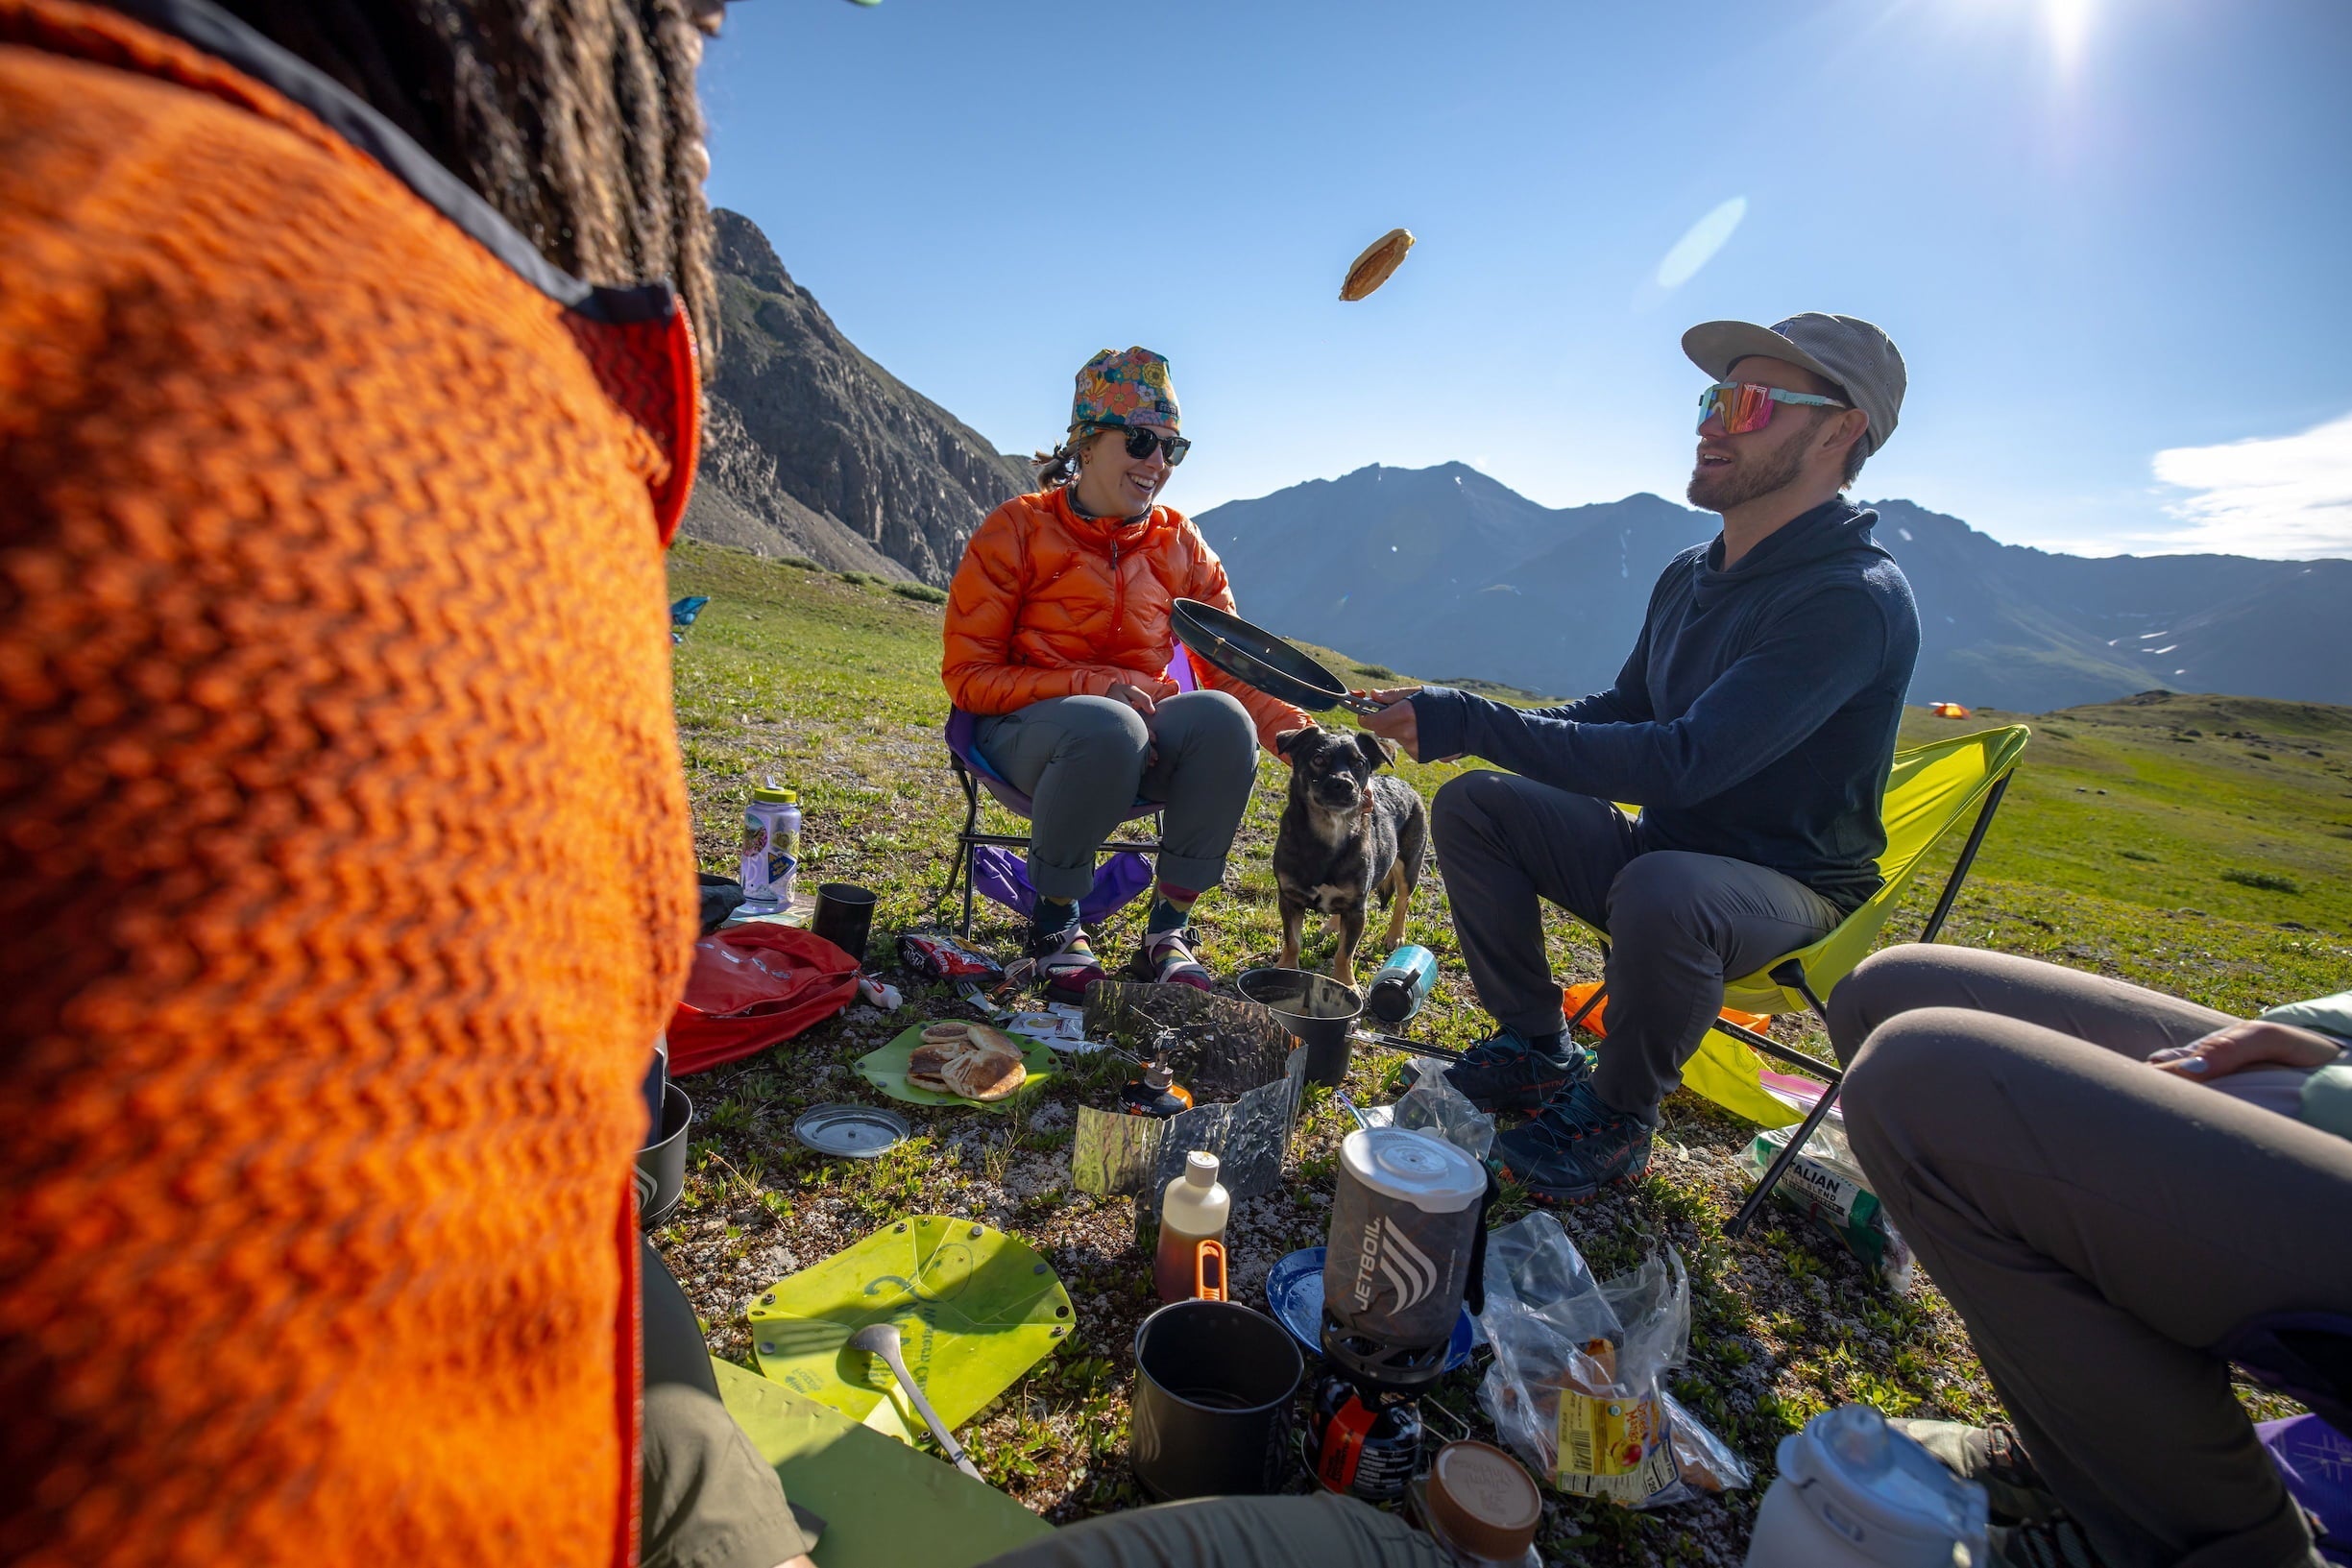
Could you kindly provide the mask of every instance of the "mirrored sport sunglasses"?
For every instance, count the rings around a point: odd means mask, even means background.
[[[1118,429],[1123,435],[1126,452],[1131,460],[1142,461],[1148,459],[1155,446],[1161,450],[1168,466],[1173,468],[1182,463],[1192,444],[1188,439],[1171,435],[1161,435],[1148,428],[1113,425],[1103,428]]]
[[[1727,434],[1740,434],[1761,429],[1770,422],[1776,403],[1846,409],[1853,405],[1838,399],[1753,383],[1725,382],[1711,385],[1701,394],[1698,426],[1703,427],[1709,418],[1720,413]]]

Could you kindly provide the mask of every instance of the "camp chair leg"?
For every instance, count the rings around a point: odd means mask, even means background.
[[[1811,1135],[1828,1114],[1837,1098],[1838,1085],[1832,1084],[1824,1094],[1793,1136],[1772,1162],[1725,1227],[1725,1235],[1735,1239],[1744,1235],[1773,1190]]]
[[[1728,1237],[1743,1236],[1763,1203],[1835,1102],[1842,1089],[1843,1071],[1838,1067],[1791,1049],[1755,1031],[1720,1020],[1715,1026],[1747,1046],[1823,1078],[1826,1090],[1782,1150],[1776,1156],[1725,1228]],[[1790,959],[1775,967],[1769,975],[1776,983],[1797,992],[1827,1027],[1826,1006],[1812,988],[1798,960]]]
[[[1605,980],[1572,1016],[1567,1019],[1564,1026],[1564,1032],[1577,1027],[1588,1015],[1600,1005],[1607,993],[1607,985]]]
[[[1932,944],[1936,941],[2014,774],[2004,772],[1994,783],[1919,940],[1924,944]],[[1817,1012],[1823,1011],[1807,991],[1807,998]]]
[[[982,838],[978,832],[980,807],[978,782],[951,752],[950,763],[966,800],[966,812],[963,825],[957,834],[957,846],[948,880],[929,907],[935,909],[957,891],[958,878],[962,883],[962,912],[958,935],[970,937],[974,911],[975,864],[973,852]]]

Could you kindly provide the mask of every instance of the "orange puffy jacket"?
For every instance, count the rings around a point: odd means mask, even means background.
[[[553,270],[478,199],[336,84],[199,7],[144,6],[142,13],[205,20],[205,47],[70,0],[0,1],[0,1560],[23,1568],[399,1563],[619,1564],[636,1555],[640,1375],[632,1157],[646,1128],[639,1079],[682,991],[695,923],[690,818],[672,715],[663,551],[693,470],[691,339],[667,289],[594,290]]]
[[[944,626],[943,682],[955,705],[982,716],[1006,713],[1042,700],[1072,695],[1103,695],[1121,682],[1165,697],[1177,688],[1163,677],[1176,646],[1169,621],[1173,599],[1188,596],[1231,611],[1235,605],[1222,563],[1191,521],[1172,508],[1158,507],[1137,521],[1081,518],[1064,487],[1006,501],[974,533],[951,586]],[[1193,666],[1200,687],[1228,691],[1245,704],[1269,750],[1276,734],[1312,723],[1305,713],[1196,660]]]

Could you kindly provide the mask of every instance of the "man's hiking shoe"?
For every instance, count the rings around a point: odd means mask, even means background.
[[[1187,927],[1160,932],[1148,932],[1131,971],[1136,977],[1154,983],[1185,985],[1205,992],[1215,990],[1214,977],[1198,959],[1193,950],[1199,939],[1197,931]]]
[[[1570,1088],[1528,1123],[1494,1137],[1491,1158],[1504,1178],[1520,1183],[1538,1201],[1554,1204],[1577,1204],[1594,1197],[1604,1186],[1636,1180],[1646,1171],[1654,1128],[1646,1121],[1613,1110],[1602,1101],[1590,1083],[1580,1074]]]
[[[1556,1056],[1534,1050],[1525,1040],[1506,1030],[1469,1049],[1463,1060],[1444,1069],[1444,1079],[1482,1112],[1534,1112],[1585,1078],[1590,1067],[1588,1057],[1578,1048],[1564,1045],[1563,1053]]]
[[[1955,1476],[1986,1486],[1991,1519],[1998,1524],[2037,1524],[2056,1518],[2063,1511],[2011,1429],[2005,1426],[1977,1427],[1956,1422],[1915,1418],[1890,1418],[1888,1426],[1918,1442]]]
[[[1031,977],[1043,984],[1049,1000],[1082,1004],[1088,987],[1106,976],[1091,950],[1081,923],[1072,922],[1068,927],[1053,931],[1040,931],[1032,925],[1024,948]]]

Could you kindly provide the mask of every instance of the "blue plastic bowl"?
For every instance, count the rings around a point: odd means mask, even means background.
[[[1297,1250],[1281,1258],[1269,1271],[1265,1288],[1272,1314],[1310,1354],[1321,1356],[1320,1332],[1323,1302],[1323,1273],[1327,1248],[1319,1246]],[[1477,1325],[1466,1306],[1457,1317],[1443,1369],[1449,1372],[1467,1361],[1477,1340]]]

